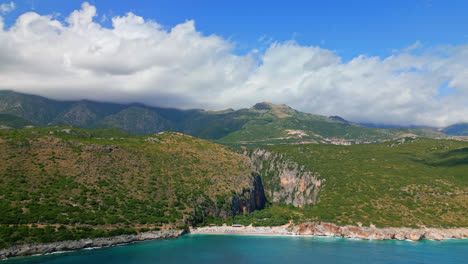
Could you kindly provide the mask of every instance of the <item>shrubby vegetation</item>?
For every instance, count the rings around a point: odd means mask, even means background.
[[[295,223],[299,223],[303,220],[301,210],[300,208],[296,208],[290,205],[273,204],[268,206],[263,210],[259,210],[249,213],[242,214],[231,217],[216,217],[208,215],[201,218],[194,222],[194,226],[207,226],[211,224],[214,224],[219,226],[224,224],[231,225],[237,223],[244,225],[263,226],[276,226],[288,224],[291,220]]]
[[[122,235],[128,235],[137,234],[137,231],[133,229],[129,229],[119,228],[110,230],[96,229],[88,227],[78,227],[70,229],[64,226],[60,226],[57,228],[53,226],[38,227],[34,225],[31,227],[24,225],[16,225],[12,226],[0,226],[0,248],[8,247],[20,243],[48,243],[57,241],[72,240],[87,238],[110,237]],[[140,232],[146,231],[148,230],[140,230]]]
[[[14,129],[21,128],[34,125],[33,123],[28,121],[24,119],[13,115],[5,114],[0,114],[0,129]]]
[[[34,224],[45,226],[65,226],[68,231],[62,231],[67,237],[95,236],[108,234],[100,232],[110,227],[127,229],[164,227],[183,227],[187,224],[193,222],[194,208],[200,208],[206,212],[209,207],[212,212],[219,209],[225,217],[232,214],[229,203],[232,196],[240,193],[250,186],[250,170],[245,163],[245,158],[228,150],[222,146],[181,134],[169,132],[147,137],[137,136],[112,129],[90,130],[67,127],[53,127],[6,131],[0,131],[0,158],[4,161],[0,165],[0,225],[6,228],[5,235],[16,227]],[[18,238],[23,237],[24,241],[48,241],[46,236],[40,236],[30,230],[20,229],[21,233]],[[0,239],[6,239],[3,246],[22,241],[0,236]],[[61,233],[53,232],[51,236],[60,240]],[[84,226],[90,233],[76,231]]]
[[[243,157],[222,146],[177,133],[169,132],[146,137],[134,135],[112,129],[90,130],[67,127],[51,127],[6,131],[0,132],[0,248],[19,243],[44,242],[73,239],[113,236],[164,227],[184,228],[188,225],[230,224],[235,223],[258,226],[270,226],[307,221],[325,221],[340,224],[372,223],[378,226],[468,226],[468,177],[468,143],[456,141],[407,138],[378,144],[347,146],[319,145],[267,146],[272,151],[282,153],[284,159],[289,159],[320,175],[323,180],[317,204],[299,208],[282,204],[272,204],[264,210],[241,215],[233,215],[230,206],[230,199],[250,186],[250,171]],[[272,175],[264,175],[265,188],[280,188]]]
[[[319,220],[341,224],[355,224],[360,222],[367,226],[372,223],[378,226],[449,227],[468,227],[468,173],[468,142],[407,137],[378,144],[343,146],[308,144],[310,145],[269,146],[264,148],[283,154],[283,159],[292,160],[310,171],[319,173],[322,180],[319,203],[307,206],[300,211],[304,219]],[[269,182],[275,179],[264,178],[265,188],[270,188]]]

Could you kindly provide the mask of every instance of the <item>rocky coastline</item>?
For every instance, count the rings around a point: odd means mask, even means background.
[[[235,226],[212,226],[208,227],[192,228],[185,230],[166,230],[143,232],[136,235],[124,235],[106,238],[84,239],[73,241],[62,241],[50,243],[17,245],[12,247],[0,250],[0,261],[13,257],[37,255],[66,251],[72,251],[87,248],[102,247],[106,247],[130,243],[140,241],[163,239],[177,238],[184,234],[225,234],[248,235],[289,236],[334,237],[352,239],[375,240],[403,240],[418,241],[426,239],[440,241],[447,239],[468,239],[468,228],[411,228],[401,227],[383,228],[355,226],[339,226],[331,223],[315,222],[309,222],[296,225],[288,225],[271,227]]]
[[[102,247],[106,247],[135,242],[140,241],[176,238],[186,233],[186,230],[178,230],[170,229],[166,230],[143,232],[136,235],[124,235],[106,238],[86,239],[71,241],[62,241],[50,243],[17,245],[6,249],[0,249],[0,260],[4,260],[13,257],[37,255],[66,251],[72,251],[87,248]]]
[[[301,235],[322,236],[348,238],[371,240],[406,240],[417,241],[425,239],[430,240],[435,240],[439,241],[447,239],[457,239],[468,238],[468,228],[407,228],[403,227],[397,228],[377,228],[374,226],[369,227],[349,226],[340,226],[329,223],[312,222],[308,223],[304,223],[291,228],[291,234],[296,235]]]
[[[468,228],[407,228],[403,227],[399,228],[383,228],[351,226],[340,226],[330,223],[310,222],[292,226],[288,225],[275,227],[258,227],[246,226],[238,227],[224,226],[206,227],[191,229],[189,233],[196,234],[228,234],[251,235],[276,235],[303,236],[326,237],[335,237],[351,239],[376,240],[406,240],[417,241],[425,239],[441,241],[447,239],[459,239],[468,238]]]

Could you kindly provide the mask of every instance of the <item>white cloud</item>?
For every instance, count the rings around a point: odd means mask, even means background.
[[[103,23],[107,22],[108,20],[108,18],[106,14],[105,14],[101,16],[101,18],[100,22]]]
[[[3,15],[4,14],[8,13],[14,10],[15,8],[15,3],[13,2],[9,2],[11,3],[6,3],[0,4],[0,11]]]
[[[417,49],[421,47],[422,45],[420,41],[418,40],[410,46],[405,49],[406,52],[409,52]]]
[[[105,28],[95,21],[97,15],[95,7],[84,2],[81,9],[74,11],[63,23],[50,16],[42,16],[32,12],[21,15],[10,29],[0,29],[0,88],[43,95],[58,99],[88,99],[121,102],[141,102],[151,105],[192,108],[220,109],[230,107],[246,107],[263,100],[287,104],[302,111],[327,115],[339,115],[354,121],[394,124],[412,124],[441,126],[468,120],[468,46],[445,47],[419,55],[411,54],[411,48],[417,47],[419,42],[409,48],[386,58],[360,56],[345,62],[332,51],[316,47],[299,45],[293,41],[269,44],[264,52],[253,52],[244,56],[234,55],[232,42],[215,35],[205,36],[196,30],[194,21],[187,21],[167,30],[155,21],[147,20],[132,13],[112,18],[112,28]],[[443,96],[439,95],[439,86],[448,81],[454,93]]]

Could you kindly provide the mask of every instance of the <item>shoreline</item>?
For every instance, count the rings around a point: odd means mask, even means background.
[[[177,238],[186,233],[188,230],[176,230],[172,229],[170,230],[150,231],[141,233],[136,235],[125,235],[103,238],[87,239],[60,241],[49,243],[45,243],[27,244],[17,245],[4,249],[0,249],[0,261],[15,257],[21,257],[52,254],[57,254],[61,252],[67,252],[85,249],[90,249],[124,245],[136,242],[151,240]]]
[[[285,234],[286,235],[272,234],[245,233],[203,233],[200,232],[196,233],[188,233],[183,235],[206,235],[211,236],[209,235],[218,236],[247,236],[270,237],[274,237],[297,238],[308,238],[337,239],[341,239],[353,241],[367,241],[371,242],[382,241],[400,241],[407,242],[416,243],[420,241],[426,241],[441,242],[455,240],[453,241],[464,240],[468,240],[468,238],[448,238],[441,240],[429,239],[425,238],[418,241],[414,241],[409,239],[400,240],[394,239],[387,239],[379,240],[371,239],[355,238],[351,238],[335,236],[327,236],[307,235]]]
[[[420,229],[400,227],[402,228],[381,228],[369,227],[347,226],[339,226],[329,223],[315,223],[304,223],[299,225],[291,226],[287,225],[274,227],[262,227],[244,226],[240,227],[222,226],[218,226],[195,228],[190,228],[189,233],[194,234],[245,235],[280,236],[319,237],[331,237],[351,239],[370,240],[395,240],[402,241],[406,240],[413,241],[428,240],[441,241],[449,239],[468,239],[468,228],[424,228]]]
[[[293,226],[289,225],[269,227],[263,227],[243,226],[239,227],[225,226],[218,226],[191,228],[184,230],[165,230],[144,232],[136,235],[123,235],[114,237],[61,241],[49,243],[26,244],[13,246],[9,248],[0,249],[0,261],[15,257],[21,257],[52,254],[56,254],[73,251],[87,249],[91,249],[124,245],[142,241],[165,239],[177,238],[185,234],[218,235],[260,236],[285,237],[293,237],[342,238],[352,240],[368,240],[372,241],[387,240],[395,240],[416,242],[422,240],[427,240],[440,241],[452,239],[468,239],[468,228],[431,228],[419,229],[400,227],[402,228],[383,228],[348,226],[339,226],[329,223],[305,223]]]

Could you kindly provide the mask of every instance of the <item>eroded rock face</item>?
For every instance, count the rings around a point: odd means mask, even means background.
[[[427,229],[399,228],[379,228],[367,227],[345,226],[339,226],[330,223],[311,222],[298,225],[291,228],[291,233],[297,235],[327,236],[331,237],[354,238],[369,240],[390,240],[388,239],[417,241],[424,239],[441,240],[455,238],[459,239],[464,238],[468,238],[468,228],[444,229],[437,229],[433,228]]]
[[[195,219],[210,215],[210,216],[221,217],[225,218],[245,213],[249,213],[254,211],[264,209],[268,201],[264,193],[264,189],[260,175],[252,171],[249,185],[238,192],[233,192],[220,204],[214,203],[208,206],[206,206],[201,210],[194,210],[194,217]]]
[[[289,160],[285,159],[283,155],[262,149],[257,149],[252,152],[245,152],[244,155],[248,156],[251,162],[252,167],[261,175],[264,183],[265,192],[271,202],[281,202],[299,207],[309,204],[315,204],[318,200],[318,194],[324,182],[319,173],[306,170],[303,166]]]
[[[256,210],[264,209],[267,202],[264,191],[264,186],[263,188],[261,177],[257,174],[252,174],[252,180],[251,189],[245,190],[238,196],[233,197],[231,203],[231,207],[233,211],[233,215],[240,214],[238,213],[252,212]]]

